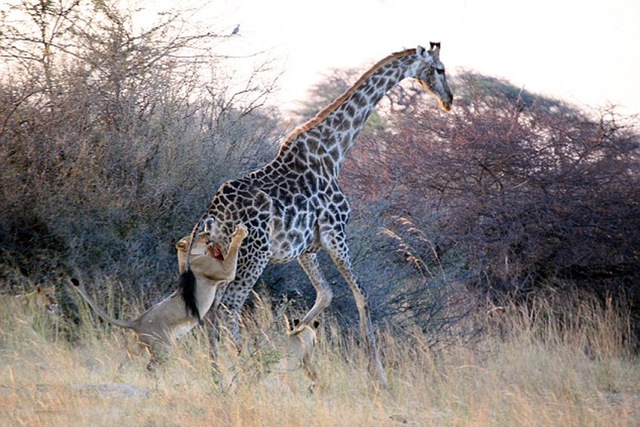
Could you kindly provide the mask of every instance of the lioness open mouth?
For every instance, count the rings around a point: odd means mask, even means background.
[[[220,261],[224,261],[224,257],[221,250],[220,249],[217,245],[213,244],[207,247],[207,253],[212,257]]]

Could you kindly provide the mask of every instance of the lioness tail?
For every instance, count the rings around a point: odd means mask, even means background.
[[[108,322],[117,326],[124,328],[130,329],[134,329],[135,326],[133,322],[124,320],[119,320],[114,318],[110,316],[94,302],[92,298],[88,294],[80,283],[76,278],[72,278],[71,282],[73,286],[70,286],[78,292],[81,296],[92,308],[99,316]]]

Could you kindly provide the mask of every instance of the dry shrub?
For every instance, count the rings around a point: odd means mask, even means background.
[[[75,273],[87,278],[109,275],[123,284],[128,295],[165,293],[178,275],[173,244],[188,232],[221,181],[239,175],[261,162],[276,136],[277,117],[262,107],[273,83],[262,78],[264,68],[256,68],[245,88],[232,89],[230,64],[214,54],[217,46],[225,41],[208,27],[200,33],[196,25],[183,25],[189,10],[175,10],[161,16],[155,25],[139,26],[134,12],[118,2],[45,2],[32,9],[29,2],[15,2],[12,18],[24,21],[6,21],[0,39],[0,55],[7,59],[0,82],[0,234],[0,280],[11,289],[19,282],[11,278],[25,276],[34,281],[58,282]]]

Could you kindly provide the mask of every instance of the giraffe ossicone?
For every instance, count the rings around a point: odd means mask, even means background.
[[[360,318],[361,331],[369,344],[380,384],[386,387],[387,381],[377,347],[365,290],[358,280],[352,268],[346,238],[346,226],[350,212],[349,204],[337,181],[341,166],[357,135],[375,106],[388,91],[405,78],[415,78],[429,91],[437,97],[442,108],[447,111],[451,108],[453,98],[446,79],[444,66],[440,60],[440,43],[431,43],[430,49],[419,47],[392,54],[377,63],[361,76],[359,80],[315,117],[289,134],[283,142],[275,159],[263,167],[237,179],[225,182],[216,193],[207,211],[198,224],[205,225],[213,240],[225,247],[235,226],[243,223],[249,232],[239,253],[235,280],[229,283],[214,304],[214,311],[222,318],[235,341],[239,342],[238,314],[241,307],[268,263],[284,263],[296,259],[309,277],[317,293],[315,304],[300,322],[300,328],[310,324],[331,303],[332,291],[319,266],[315,253],[321,248],[326,251],[352,290]]]

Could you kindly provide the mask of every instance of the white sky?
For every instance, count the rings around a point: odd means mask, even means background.
[[[241,30],[230,45],[241,53],[267,49],[280,61],[285,72],[279,82],[282,90],[280,96],[285,107],[304,99],[307,90],[333,68],[369,65],[393,52],[420,44],[428,46],[429,41],[442,41],[441,58],[451,75],[458,69],[468,69],[509,80],[513,84],[534,92],[553,96],[580,105],[596,107],[611,103],[621,106],[620,112],[627,114],[640,113],[640,0],[482,0],[314,0],[218,0],[210,4],[216,16],[216,25],[228,26],[230,32],[238,22]]]

